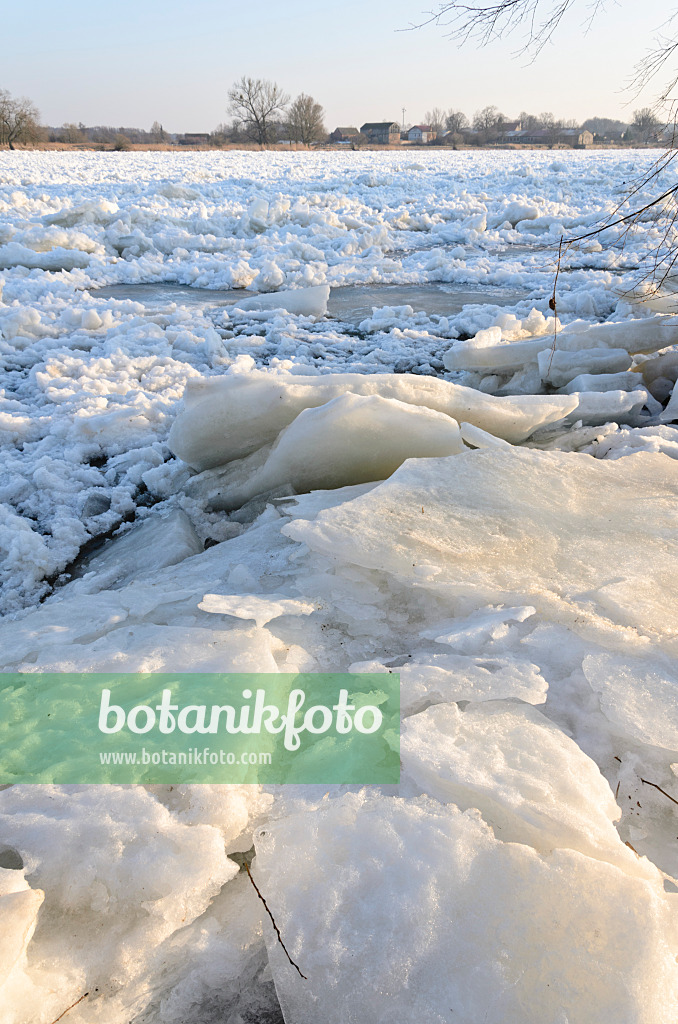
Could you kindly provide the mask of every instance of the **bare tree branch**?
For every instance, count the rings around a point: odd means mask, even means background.
[[[521,50],[537,55],[548,42],[569,9],[581,4],[581,0],[494,0],[488,3],[481,0],[451,0],[441,3],[421,22],[412,26],[418,28],[435,23],[446,28],[449,35],[465,42],[474,38],[483,45],[500,36],[508,34],[522,27],[526,28],[526,40]],[[590,0],[585,5],[587,11],[586,26],[603,10],[608,0]]]

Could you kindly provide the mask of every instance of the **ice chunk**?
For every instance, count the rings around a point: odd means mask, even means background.
[[[186,514],[181,509],[176,509],[165,516],[153,516],[130,530],[106,543],[100,551],[84,559],[72,574],[78,577],[94,572],[101,586],[120,585],[153,570],[173,565],[203,550],[203,546]]]
[[[651,317],[594,324],[582,320],[578,320],[566,325],[558,335],[558,348],[573,350],[585,348],[594,349],[605,347],[612,349],[624,349],[630,353],[645,353],[654,352],[674,344],[678,339],[678,320],[677,316],[657,315]]]
[[[512,447],[510,443],[472,424],[463,422],[460,425],[460,429],[462,440],[472,447],[482,449],[509,449]]]
[[[537,360],[540,352],[555,350],[574,352],[603,349],[620,350],[630,353],[652,352],[673,344],[678,336],[678,318],[669,316],[657,316],[643,319],[595,324],[579,320],[562,327],[556,334],[541,334],[537,337],[524,337],[520,340],[499,342],[503,332],[498,336],[494,328],[481,332],[470,340],[458,342],[445,354],[443,360],[447,370],[492,370],[496,372],[515,370]],[[509,339],[516,332],[508,331]]]
[[[320,407],[303,410],[290,425],[283,430],[262,464],[257,454],[220,472],[218,489],[210,494],[211,508],[233,510],[255,496],[287,487],[301,493],[319,489],[341,487],[386,478],[408,458],[459,454],[464,448],[456,421],[442,413],[377,396],[357,396],[349,393],[333,399]],[[197,480],[191,481],[191,493],[196,493]]]
[[[643,361],[640,367],[643,379],[646,385],[651,385],[657,378],[662,377],[674,382],[678,379],[678,350],[671,351]]]
[[[678,751],[678,673],[659,659],[629,659],[617,654],[604,653],[585,657],[583,664],[583,670],[593,689],[601,695],[601,710],[622,734],[633,741]]]
[[[265,626],[269,621],[284,615],[307,615],[316,610],[316,606],[310,602],[287,598],[277,595],[266,595],[265,598],[247,594],[237,595],[206,594],[198,606],[202,611],[232,616],[242,619],[254,619],[258,628]]]
[[[463,713],[456,704],[440,704],[405,720],[400,752],[405,770],[428,794],[443,802],[452,802],[463,809],[475,806],[495,829],[496,835],[505,841],[525,843],[545,854],[555,848],[567,848],[613,863],[629,873],[656,878],[656,869],[638,858],[623,845],[613,824],[621,815],[608,784],[597,767],[562,730],[529,704],[517,705],[502,700],[469,704]]]
[[[587,425],[600,425],[611,422],[637,424],[642,422],[641,411],[648,401],[649,395],[642,387],[632,392],[618,390],[601,392],[593,391],[577,392],[570,396],[578,399],[577,408],[568,416],[566,422],[573,423],[580,421]]]
[[[506,221],[513,227],[521,221],[528,220],[535,220],[539,215],[539,211],[534,205],[523,202],[513,201],[508,203],[505,207],[501,208],[497,216],[497,223],[500,224]]]
[[[313,317],[323,317],[326,313],[330,290],[329,285],[320,285],[312,287],[264,293],[238,299],[233,308],[244,311],[253,310],[282,309],[293,315]]]
[[[269,213],[269,203],[265,200],[260,198],[252,201],[249,206],[247,212],[247,218],[251,227],[255,230],[263,231],[266,227]]]
[[[404,715],[410,715],[431,705],[460,701],[483,701],[510,698],[533,704],[545,703],[548,686],[537,666],[517,658],[488,656],[474,658],[458,654],[441,653],[415,656],[393,670],[400,672],[401,688],[401,707]],[[373,667],[365,667],[363,671],[378,671]],[[352,666],[353,671],[363,670]]]
[[[637,387],[641,381],[640,375],[635,372],[619,372],[615,373],[582,373],[575,377],[560,389],[561,393],[570,394],[581,392],[604,392],[621,390],[630,391]]]
[[[114,997],[123,988],[127,999],[150,999],[148,972],[156,947],[171,934],[187,926],[205,912],[223,884],[237,874],[237,866],[225,856],[222,831],[206,824],[186,825],[173,818],[168,810],[141,786],[40,786],[14,786],[0,794],[0,827],[3,835],[22,855],[28,875],[46,894],[38,932],[33,939],[37,960],[47,957],[59,970],[58,984],[78,982],[79,993],[96,988]],[[37,1004],[55,1005],[49,976],[27,1004],[24,1020],[36,1019]],[[35,905],[27,909],[23,926],[28,930]],[[60,1004],[62,1010],[78,997],[74,995]],[[53,1020],[61,1010],[55,1008],[45,1019]],[[126,1018],[110,1015],[105,1020],[116,1021]]]
[[[298,520],[283,527],[283,533],[331,557],[396,575],[399,579],[416,580],[418,566],[432,567],[437,573],[425,586],[450,594],[470,595],[485,604],[530,602],[537,610],[563,621],[602,625],[610,621],[659,640],[673,637],[678,627],[678,609],[663,596],[672,591],[678,571],[678,547],[675,536],[675,495],[678,484],[678,464],[668,456],[645,453],[614,461],[593,459],[589,455],[515,448],[511,451],[475,451],[447,460],[418,460],[405,464],[385,483],[351,502],[319,514],[313,523]]]
[[[16,266],[50,271],[70,270],[87,267],[91,261],[91,256],[86,252],[76,249],[69,249],[59,246],[54,247],[48,251],[38,251],[25,247],[16,241],[0,247],[0,270],[5,270]]]
[[[569,849],[542,855],[529,846],[499,841],[477,814],[423,798],[405,801],[364,792],[346,795],[268,824],[256,833],[254,871],[290,953],[308,980],[302,980],[287,960],[271,927],[265,930],[270,960],[285,1019],[298,1024],[344,1024],[349,1020],[383,1024],[399,1021],[447,1024],[452,1020],[490,1024],[601,1024],[602,1020],[670,1024],[678,1011],[678,969],[675,962],[675,898],[664,893],[660,885]]]
[[[405,374],[335,374],[311,377],[253,371],[246,374],[229,374],[219,378],[192,378],[187,383],[184,397],[185,407],[172,425],[168,442],[172,451],[194,469],[205,470],[242,457],[275,440],[279,433],[304,409],[320,406],[348,392],[364,396],[372,395],[434,410],[460,421],[466,421],[512,443],[524,440],[540,427],[561,421],[579,405],[576,396],[538,396],[532,395],[498,398],[439,379]]]
[[[674,386],[671,393],[671,397],[667,405],[659,416],[660,422],[669,423],[678,421],[678,386]]]
[[[427,631],[421,634],[449,647],[458,652],[468,653],[482,649],[483,645],[506,636],[510,628],[509,623],[522,623],[534,615],[537,610],[531,606],[521,606],[510,608],[501,607],[497,608],[492,607],[480,609],[467,618],[455,621],[452,630],[441,635],[438,630]]]
[[[559,350],[553,351],[546,350],[539,353],[538,362],[541,379],[557,387],[562,387],[580,374],[590,372],[612,374],[628,370],[632,358],[625,349],[589,349],[572,352]]]
[[[536,361],[540,352],[551,349],[553,338],[545,336],[522,341],[500,342],[496,334],[492,334],[492,340],[496,339],[497,343],[488,344],[485,339],[490,332],[480,332],[480,344],[477,335],[468,341],[458,342],[444,354],[443,361],[447,370],[491,370],[499,373],[515,370]],[[499,338],[501,333],[499,328],[490,329],[499,332]]]
[[[25,963],[25,953],[35,929],[39,910],[44,898],[44,893],[40,890],[33,890],[27,883],[21,870],[8,870],[0,867],[0,912],[2,916],[3,926],[0,936],[0,997],[3,993],[3,987],[15,969]]]
[[[58,641],[42,643],[40,653],[29,670],[86,672],[109,671],[132,672],[279,672],[276,652],[283,659],[286,647],[267,630],[254,627],[214,629],[180,625],[174,622],[170,625],[141,622],[121,625],[118,629],[111,623],[102,636],[87,643],[68,645]],[[198,607],[197,597],[192,608]],[[184,608],[187,615],[191,608]]]

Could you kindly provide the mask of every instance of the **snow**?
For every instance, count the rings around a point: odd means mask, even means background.
[[[678,324],[671,294],[631,296],[635,266],[662,238],[653,221],[626,238],[609,228],[604,244],[569,252],[560,269],[556,319],[550,306],[560,233],[583,233],[616,207],[627,181],[649,168],[653,153],[565,152],[429,152],[410,165],[400,153],[0,153],[0,550],[0,670],[7,672],[399,672],[401,681],[403,773],[399,787],[256,786],[13,786],[0,790],[0,1024],[49,1024],[84,994],[66,1018],[74,1024],[227,1024],[368,1021],[569,1024],[674,1024],[678,1008],[676,820],[678,737],[676,492],[678,488]],[[229,855],[253,851],[252,872],[306,981],[290,965],[246,875]],[[0,747],[36,742],[2,715]]]

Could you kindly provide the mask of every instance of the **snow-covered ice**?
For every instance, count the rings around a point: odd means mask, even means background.
[[[0,671],[400,672],[402,703],[402,780],[399,787],[121,786],[12,786],[0,792],[0,1024],[49,1024],[67,1009],[71,1024],[330,1024],[346,1020],[507,1024],[674,1024],[678,1015],[677,914],[678,691],[675,590],[678,567],[678,323],[670,284],[659,297],[630,292],[639,260],[663,240],[660,225],[648,220],[621,245],[621,228],[565,256],[558,275],[557,322],[550,307],[559,237],[593,228],[652,161],[652,152],[436,152],[402,153],[0,153],[0,582]],[[252,872],[306,981],[290,965],[237,858],[254,848]],[[34,742],[1,721],[0,745]]]

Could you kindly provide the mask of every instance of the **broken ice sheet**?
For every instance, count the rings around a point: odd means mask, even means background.
[[[107,542],[103,548],[82,559],[73,573],[74,578],[81,577],[91,573],[95,574],[95,583],[98,589],[119,587],[149,571],[176,564],[193,555],[202,552],[203,547],[187,515],[181,509],[175,509],[165,516],[154,515]]]
[[[461,653],[469,653],[480,651],[483,645],[506,636],[512,627],[508,623],[522,623],[537,613],[534,607],[528,605],[515,607],[490,607],[481,609],[464,619],[456,620],[449,632],[439,635],[439,629],[423,631],[421,637],[433,639],[437,643],[444,644]]]
[[[407,659],[399,658],[387,665],[379,661],[368,661],[352,664],[350,672],[366,672],[393,671],[399,673],[401,688],[401,709],[404,716],[412,715],[434,704],[462,701],[481,701],[506,698],[524,701],[531,704],[542,704],[546,700],[548,685],[537,666],[517,657],[471,657],[455,654],[420,652]]]
[[[226,615],[245,620],[253,619],[259,629],[270,621],[284,615],[310,615],[317,607],[311,602],[287,598],[283,595],[271,594],[265,597],[249,594],[230,595],[206,594],[198,606],[202,610],[210,613]]]
[[[555,395],[526,395],[498,398],[440,379],[411,374],[372,374],[338,373],[313,377],[254,370],[246,374],[232,372],[221,377],[190,378],[184,394],[184,409],[173,423],[168,440],[171,450],[192,468],[201,471],[241,458],[271,442],[304,410],[321,406],[349,392],[356,396],[375,396],[433,410],[458,421],[466,421],[510,442],[523,441],[541,427],[558,422],[578,408],[578,400],[575,396]]]
[[[294,1024],[344,1024],[348,1020],[385,1024],[403,1020],[447,1024],[452,1020],[490,1024],[599,1024],[606,1022],[672,1024],[678,1011],[678,974],[670,944],[676,933],[675,898],[665,894],[660,884],[568,848],[541,854],[529,845],[499,841],[475,810],[463,811],[424,797],[407,801],[364,791],[333,799],[265,825],[255,835],[254,876],[267,897],[290,954],[309,980],[303,981],[287,961],[271,928],[264,933],[284,1018]]]
[[[405,464],[389,480],[356,500],[319,514],[313,522],[296,521],[281,528],[283,533],[330,557],[388,573],[452,595],[472,596],[480,603],[530,604],[546,617],[584,627],[629,627],[629,642],[641,634],[670,645],[678,628],[678,608],[664,596],[672,591],[678,570],[676,493],[678,489],[678,465],[667,456],[644,453],[618,461],[600,461],[578,453],[546,452],[517,448],[512,451],[475,451],[447,459],[416,460]],[[435,568],[436,575],[423,581],[417,569],[422,566]]]
[[[530,705],[500,700],[469,704],[463,712],[456,704],[438,705],[405,720],[401,751],[404,768],[430,796],[463,808],[478,807],[486,820],[495,827],[496,836],[506,841],[527,843],[543,853],[561,846],[613,863],[629,873],[657,879],[658,871],[647,861],[642,862],[621,842],[613,824],[621,814],[608,784],[597,767],[561,729]]]
[[[206,483],[216,489],[210,495],[211,509],[234,510],[257,495],[284,490],[300,493],[318,489],[348,486],[386,478],[408,458],[459,454],[464,450],[457,421],[441,412],[374,395],[363,396],[346,392],[318,407],[304,409],[281,432],[270,450],[263,448],[246,458],[219,470],[205,472]],[[189,493],[195,493],[200,477],[190,481]],[[266,451],[265,462],[260,458]]]
[[[583,662],[583,671],[594,691],[600,694],[602,711],[617,732],[634,742],[664,748],[670,751],[678,751],[678,673],[668,661],[658,658],[630,658],[606,652],[587,656]]]

